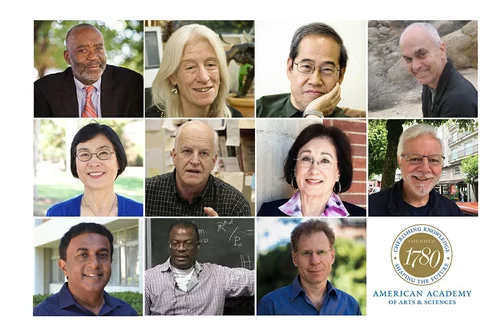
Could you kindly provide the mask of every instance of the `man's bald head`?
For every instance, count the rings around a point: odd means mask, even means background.
[[[218,141],[219,139],[218,134],[211,126],[204,122],[200,120],[193,120],[182,124],[177,130],[177,134],[176,136],[174,148],[178,150],[178,143],[181,139],[181,135],[186,133],[204,137],[212,141],[213,145],[212,146],[212,151],[213,149],[216,156],[218,152]],[[183,133],[181,132],[186,131]]]

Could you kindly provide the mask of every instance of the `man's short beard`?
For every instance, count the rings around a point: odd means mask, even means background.
[[[90,85],[94,83],[100,79],[104,72],[106,68],[106,64],[105,62],[101,62],[100,64],[101,68],[101,72],[98,74],[89,74],[87,70],[87,66],[86,64],[78,63],[74,62],[74,65],[72,65],[72,70],[74,77],[84,84],[86,85]],[[79,70],[80,68],[80,72],[76,72]]]
[[[422,174],[415,171],[414,171],[405,176],[402,173],[402,176],[404,180],[404,185],[407,181],[407,184],[408,188],[417,196],[420,197],[424,197],[428,195],[434,188],[438,182],[440,178],[432,174]],[[430,181],[431,188],[428,188],[428,191],[424,186],[420,186],[420,182],[415,180],[415,177],[420,177],[418,176],[425,178],[430,178],[429,183]]]

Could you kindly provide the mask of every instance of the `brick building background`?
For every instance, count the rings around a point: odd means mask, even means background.
[[[298,135],[304,127],[316,122],[320,122],[327,126],[334,126],[339,128],[346,133],[350,140],[352,148],[353,167],[354,169],[352,185],[348,191],[339,195],[341,199],[357,205],[366,208],[367,183],[367,177],[366,160],[367,156],[366,149],[367,138],[366,129],[366,121],[363,119],[342,120],[328,119],[317,120],[305,119],[256,119],[256,147],[257,152],[256,161],[256,172],[257,176],[256,189],[257,194],[256,209],[257,213],[263,203],[283,198],[289,198],[296,192],[291,186],[287,184],[283,178],[283,163],[290,148]]]

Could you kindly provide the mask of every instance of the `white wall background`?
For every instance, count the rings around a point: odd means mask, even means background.
[[[290,44],[295,30],[301,26],[316,21],[312,20],[285,20],[274,21],[255,20],[255,95],[257,99],[265,95],[284,93],[290,92],[290,83],[287,77],[286,70]],[[349,58],[347,62],[347,68],[341,88],[341,100],[338,106],[362,110],[366,111],[367,99],[366,92],[367,84],[366,69],[367,57],[366,20],[345,20],[341,21],[320,21],[333,27],[342,38],[346,47]]]
[[[283,164],[290,148],[301,131],[307,126],[314,123],[323,123],[323,120],[315,119],[300,119],[296,118],[286,119],[262,119],[260,118],[256,120],[256,141],[257,155],[256,168],[257,180],[256,187],[257,213],[263,203],[266,202],[284,198],[289,198],[296,192],[283,178]]]

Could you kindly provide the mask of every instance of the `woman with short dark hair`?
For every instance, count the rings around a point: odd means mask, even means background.
[[[81,180],[84,185],[84,193],[76,197],[57,204],[48,209],[46,216],[143,216],[143,204],[116,194],[114,190],[114,181],[124,171],[127,164],[127,157],[120,139],[113,129],[104,124],[91,123],[79,129],[72,142],[70,151],[71,161],[71,171],[73,176]]]
[[[366,216],[366,210],[357,206],[341,200],[338,196],[339,193],[347,191],[351,185],[353,176],[352,155],[350,142],[346,134],[341,130],[335,127],[328,127],[316,122],[308,126],[302,130],[291,147],[284,162],[284,180],[294,188],[298,190],[291,199],[281,199],[262,204],[257,216],[290,216],[294,217],[309,216],[331,216],[335,217],[356,216]]]

